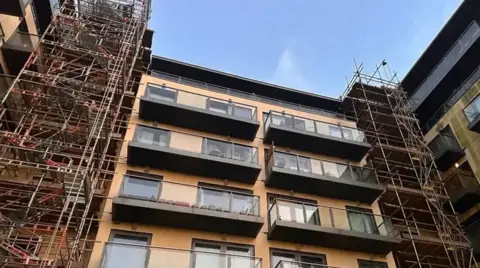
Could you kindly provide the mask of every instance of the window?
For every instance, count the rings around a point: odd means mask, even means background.
[[[379,234],[379,230],[378,230],[374,215],[371,209],[367,209],[347,206],[347,214],[349,222],[350,228],[353,231],[362,232],[372,234]]]
[[[106,248],[103,260],[102,268],[144,268],[148,259],[148,245],[150,244],[151,236],[147,234],[139,234],[131,232],[112,231],[110,238],[110,244],[106,244]]]
[[[387,263],[383,262],[378,262],[366,260],[358,260],[358,264],[359,268],[388,268],[388,267]]]
[[[148,88],[148,96],[157,99],[171,102],[175,102],[176,98],[176,90],[171,89],[164,87],[161,88],[149,85]]]
[[[253,247],[245,245],[239,245],[223,243],[219,243],[199,241],[194,241],[192,246],[193,250],[197,251],[193,256],[191,268],[247,268],[252,267],[253,258]]]
[[[469,123],[475,120],[476,118],[480,113],[480,96],[478,96],[464,109],[464,113]]]
[[[322,265],[326,265],[326,260],[325,255],[321,254],[314,254],[302,253],[280,250],[272,250],[271,255],[271,267],[274,268],[316,268]]]
[[[161,189],[161,181],[157,180],[144,178],[131,176],[132,175],[125,175],[122,188],[122,195],[133,198],[138,198],[154,200],[158,200],[158,195]]]
[[[145,144],[161,146],[166,146],[167,144],[168,137],[169,131],[142,126],[137,126],[136,128],[134,140]]]

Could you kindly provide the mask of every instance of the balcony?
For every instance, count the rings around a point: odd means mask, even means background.
[[[361,202],[370,204],[377,199],[384,189],[378,182],[375,171],[372,169],[359,167],[331,162],[290,154],[275,151],[268,157],[266,167],[267,175],[265,183],[267,186],[282,189],[334,198]]]
[[[480,96],[478,96],[468,105],[467,105],[463,111],[467,120],[469,122],[468,129],[475,132],[480,133]]]
[[[0,1],[0,14],[10,15],[13,16],[20,17],[24,17],[25,15],[25,9],[27,5],[32,1],[30,0],[10,0],[6,1]]]
[[[401,239],[393,235],[391,219],[385,216],[373,214],[351,209],[342,209],[320,206],[313,204],[296,202],[277,199],[270,207],[268,212],[269,218],[269,224],[268,237],[269,239],[295,243],[315,245],[375,254],[387,254],[399,246],[401,242]]]
[[[128,145],[128,154],[127,163],[130,165],[146,166],[154,168],[163,169],[195,175],[217,178],[224,180],[226,179],[250,184],[254,184],[262,167],[258,163],[257,148],[223,141],[215,140],[193,135],[169,131],[137,125],[133,139]]]
[[[452,132],[447,131],[446,133],[439,133],[428,145],[429,148],[434,156],[434,160],[439,170],[444,171],[451,167],[459,160],[465,155],[465,153],[458,143]]]
[[[207,187],[200,187],[152,179],[139,176],[126,175],[121,187],[120,196],[113,199],[113,220],[123,222],[130,222],[171,227],[255,237],[264,223],[259,213],[259,197],[251,194]]]
[[[222,253],[192,250],[168,248],[130,244],[106,242],[104,247],[101,265],[102,268],[170,268],[203,268],[207,267],[226,268],[261,268],[261,259],[257,257]]]
[[[471,173],[459,170],[455,170],[446,176],[445,181],[445,187],[455,211],[461,213],[465,212],[480,202],[480,187],[475,175],[471,174]]]
[[[140,108],[139,117],[145,120],[156,121],[163,123],[191,129],[244,139],[253,140],[259,128],[259,124],[255,107],[229,101],[209,97],[176,89],[149,84],[146,89],[145,94],[140,100]]]
[[[264,142],[269,143],[273,142],[277,145],[314,153],[321,154],[348,159],[356,161],[360,161],[366,154],[371,146],[366,142],[364,132],[358,129],[338,125],[326,122],[316,121],[299,117],[271,111],[265,119],[264,124]]]
[[[39,42],[40,38],[39,36],[20,31],[18,28],[1,47],[4,57],[5,62],[10,73],[11,74],[18,74],[30,55],[34,50]]]

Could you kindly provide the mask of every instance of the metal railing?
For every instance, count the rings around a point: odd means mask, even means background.
[[[304,262],[292,261],[280,260],[275,266],[275,268],[339,268],[337,267],[331,266],[323,264],[312,263]]]
[[[234,143],[211,139],[195,135],[177,132],[137,125],[134,134],[133,141],[155,146],[175,149],[202,154],[244,162],[254,163],[258,163],[258,151],[256,147],[248,146]]]
[[[271,125],[276,126],[280,126],[313,133],[330,136],[347,140],[359,141],[366,142],[364,131],[357,128],[354,128],[317,120],[313,120],[293,115],[272,111],[270,111],[266,117],[264,121],[264,133],[266,133]]]
[[[121,187],[120,196],[137,199],[141,199],[161,203],[194,208],[247,215],[260,216],[259,205],[259,196],[254,195],[242,192],[220,189],[211,187],[195,186],[165,181],[137,175],[125,175]]]
[[[334,118],[347,119],[346,115],[322,109],[289,102],[263,96],[258,95],[253,93],[249,93],[238,90],[225,87],[195,80],[179,76],[158,71],[152,70],[151,73],[152,76],[156,77],[170,81],[187,85],[210,90],[243,98],[275,105],[304,112],[326,116]]]
[[[195,250],[179,249],[163,247],[140,245],[122,243],[106,242],[103,251],[101,266],[103,268],[118,268],[122,267],[129,268],[203,268],[207,267],[226,268],[261,268],[261,259],[257,257],[242,255],[229,254]]]
[[[349,165],[316,159],[293,154],[289,154],[282,152],[274,151],[269,157],[266,162],[267,172],[270,173],[273,167],[282,168],[282,169],[298,171],[311,174],[327,176],[338,179],[350,181],[354,181],[372,184],[379,184],[379,182],[374,169]]]
[[[268,213],[269,227],[271,227],[277,220],[332,228],[384,236],[395,236],[393,231],[391,218],[386,216],[365,212],[359,209],[343,209],[330,207],[309,203],[299,202],[288,200],[276,199],[270,206]]]
[[[254,106],[233,102],[230,100],[224,100],[181,90],[170,87],[148,84],[145,92],[145,96],[155,99],[179,104],[201,109],[216,112],[216,113],[229,115],[235,117],[257,120],[257,110]]]

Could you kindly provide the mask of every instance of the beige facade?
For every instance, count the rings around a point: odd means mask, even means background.
[[[355,202],[345,201],[265,187],[265,149],[270,149],[270,145],[263,145],[263,124],[262,114],[272,111],[282,112],[296,116],[353,127],[355,127],[355,122],[341,120],[291,109],[211,91],[181,84],[175,83],[150,76],[143,76],[129,123],[129,127],[120,154],[121,162],[117,164],[115,174],[104,209],[89,267],[100,267],[105,241],[108,241],[112,230],[121,230],[152,234],[152,239],[150,245],[154,246],[183,249],[191,249],[192,239],[196,239],[243,244],[254,246],[255,256],[262,259],[262,268],[270,267],[270,249],[282,249],[319,254],[325,254],[328,266],[343,267],[358,267],[357,259],[386,262],[390,268],[395,267],[392,254],[384,255],[369,254],[336,249],[275,241],[267,239],[268,225],[268,215],[267,193],[313,200],[317,201],[317,205],[343,209],[347,206],[354,206],[372,209],[375,214],[380,214],[378,205],[375,201],[371,206]],[[260,215],[265,222],[259,234],[254,238],[165,227],[117,222],[112,222],[112,199],[119,196],[120,189],[124,175],[128,170],[164,176],[163,181],[195,186],[200,182],[252,190],[254,195],[260,196]],[[170,146],[187,151],[199,152],[201,145],[201,137],[212,138],[251,146],[257,148],[259,163],[262,169],[255,184],[251,185],[234,182],[195,176],[162,170],[130,166],[126,164],[128,142],[131,141],[137,124],[165,129],[173,132]],[[261,124],[254,140],[250,141],[186,129],[154,122],[149,122],[139,119],[139,97],[143,96],[147,83],[162,85],[184,91],[179,96],[179,102],[192,106],[203,107],[202,98],[191,95],[193,93],[252,106],[256,107],[256,118]],[[293,150],[288,148],[275,147],[280,151],[286,151],[318,159],[347,163],[345,160]],[[340,228],[348,228],[347,216],[334,213],[333,217]],[[196,193],[188,190],[180,190],[171,194],[178,195],[184,195],[183,200],[194,200]],[[179,258],[172,267],[188,267],[188,263],[182,264],[187,260]],[[150,266],[160,262],[158,254],[151,254]],[[329,218],[326,211],[320,211],[321,217]],[[362,162],[349,164],[362,165]]]

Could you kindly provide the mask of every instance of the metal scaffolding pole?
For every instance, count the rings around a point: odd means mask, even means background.
[[[118,147],[124,137],[134,98],[142,74],[146,67],[141,59],[143,51],[142,41],[149,16],[150,0],[66,0],[3,99],[0,114],[0,266],[15,267],[79,267],[85,265],[93,244],[90,240],[98,226],[100,207],[105,200],[116,163],[121,160],[118,156]]]
[[[342,108],[347,114],[356,118],[357,124],[366,131],[366,137],[372,147],[367,158],[369,165],[376,170],[379,176],[386,186],[386,192],[378,199],[382,212],[392,218],[394,232],[402,238],[402,247],[393,253],[398,267],[470,267],[476,263],[470,244],[462,230],[444,186],[441,175],[436,166],[431,152],[425,142],[417,119],[408,101],[407,96],[396,77],[388,68],[384,60],[376,69],[372,75],[362,74],[363,66],[357,66],[352,79],[343,95]]]

